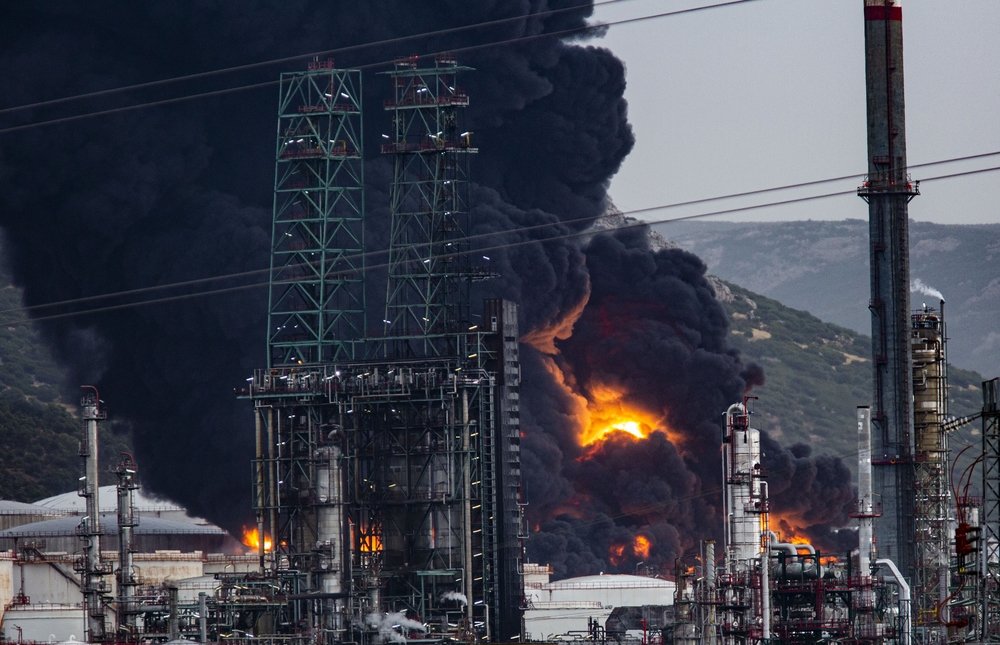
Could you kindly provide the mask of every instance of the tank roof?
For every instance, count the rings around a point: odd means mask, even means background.
[[[76,536],[81,519],[74,515],[17,526],[0,532],[0,538],[54,537]],[[213,525],[200,525],[151,517],[142,517],[133,532],[138,535],[227,535],[224,530]],[[102,513],[100,519],[103,535],[116,535],[118,531],[117,514]]]
[[[55,509],[60,509],[68,512],[81,513],[86,511],[86,503],[84,498],[79,495],[77,491],[73,491],[49,497],[38,501],[33,505]],[[134,492],[134,506],[136,511],[141,513],[160,512],[186,512],[185,508],[172,502],[154,498],[140,488]],[[117,512],[117,491],[115,485],[99,486],[98,493],[101,513]]]
[[[0,500],[0,515],[64,515],[68,512],[57,508],[42,507],[35,504],[26,503],[8,500]]]
[[[673,589],[676,585],[672,582],[664,579],[623,574],[602,574],[598,575],[584,576],[555,581],[544,585],[544,589],[619,589],[652,588]]]

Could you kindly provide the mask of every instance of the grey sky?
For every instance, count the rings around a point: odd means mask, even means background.
[[[611,196],[623,211],[866,171],[865,100],[862,0],[758,0],[742,5],[612,27],[600,44],[612,50],[627,63],[629,113],[637,138],[637,145],[612,183]],[[903,1],[907,144],[909,164],[1000,150],[1000,0]],[[924,184],[909,210],[913,219],[947,223],[983,223],[1000,221],[1000,176],[999,172]],[[860,197],[845,196],[718,219],[755,220],[867,218],[867,210]],[[706,4],[711,0],[632,0],[597,10],[597,19],[607,21]],[[914,180],[962,170],[1000,165],[1000,156],[973,163],[952,164],[913,171]],[[662,211],[640,217],[656,219],[751,203],[744,200],[694,209]],[[855,188],[856,180],[812,190],[830,192]],[[783,193],[756,201],[788,198],[794,194]]]

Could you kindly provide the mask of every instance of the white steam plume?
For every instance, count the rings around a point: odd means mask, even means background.
[[[453,591],[449,591],[441,595],[439,601],[456,601],[460,603],[464,606],[468,606],[468,601],[467,597],[463,594],[458,592]]]
[[[378,642],[405,643],[407,638],[396,629],[403,629],[426,632],[427,628],[419,622],[406,618],[402,612],[393,612],[388,614],[372,613],[366,617],[366,623],[370,626],[379,630]]]
[[[918,278],[914,278],[911,282],[910,288],[911,292],[918,292],[924,295],[934,297],[942,301],[946,300],[945,299],[942,293],[938,290],[931,287]]]

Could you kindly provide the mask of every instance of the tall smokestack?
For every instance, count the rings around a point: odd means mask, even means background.
[[[858,192],[869,205],[873,376],[872,443],[873,487],[883,504],[883,514],[875,529],[879,557],[893,559],[907,578],[912,577],[914,559],[913,538],[914,532],[912,470],[913,441],[911,396],[912,390],[909,348],[909,314],[908,203],[918,192],[907,176],[905,145],[902,30],[900,0],[864,0],[866,57],[868,158],[868,178]]]

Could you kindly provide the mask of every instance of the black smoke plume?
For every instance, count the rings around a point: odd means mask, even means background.
[[[584,249],[591,288],[589,298],[568,337],[554,340],[546,358],[530,347],[524,354],[525,385],[536,395],[524,400],[530,430],[525,440],[526,469],[531,514],[538,532],[528,544],[529,556],[552,564],[559,576],[608,571],[631,572],[638,562],[657,571],[669,571],[675,559],[698,551],[699,540],[722,537],[721,412],[753,386],[764,385],[763,371],[755,364],[743,366],[736,351],[727,346],[728,319],[707,278],[702,260],[680,249],[649,250],[648,230],[638,228],[595,237]],[[769,471],[772,508],[780,510],[784,530],[815,539],[823,549],[849,549],[852,534],[833,530],[844,525],[854,498],[850,473],[839,459],[828,457],[811,458],[808,447],[798,444],[787,451],[765,434],[762,441],[763,464]],[[623,408],[644,411],[661,420],[660,431],[639,440],[620,432],[593,446],[580,447],[577,395],[591,402],[609,390],[622,393]],[[552,364],[556,366],[564,387],[551,385]],[[636,543],[640,535],[649,544],[648,551]]]
[[[491,268],[502,276],[479,292],[520,302],[523,326],[537,348],[525,345],[524,450],[530,521],[537,529],[528,552],[557,563],[560,575],[629,568],[639,559],[633,548],[611,563],[608,549],[642,536],[650,542],[651,562],[664,563],[718,530],[717,416],[750,385],[763,381],[758,369],[744,367],[726,343],[726,321],[696,257],[676,250],[652,253],[643,231],[595,237],[587,246],[572,238],[545,240],[549,236],[582,232],[607,209],[607,184],[634,143],[625,108],[625,66],[605,48],[543,37],[524,43],[461,53],[461,62],[477,69],[462,79],[473,100],[465,119],[482,151],[473,168],[473,234],[495,233],[489,244],[530,242],[490,253]],[[0,217],[8,262],[30,306],[268,267],[276,92],[272,86],[0,134]],[[590,0],[394,0],[377,3],[203,0],[191,6],[109,0],[78,4],[44,1],[6,5],[0,25],[0,109],[130,84],[509,17],[515,22],[401,45],[353,51],[336,58],[345,67],[583,26],[592,12]],[[45,337],[72,374],[69,385],[96,384],[115,418],[132,432],[146,486],[233,530],[250,517],[251,410],[232,393],[265,358],[266,290],[260,287],[38,321]],[[552,374],[556,364],[582,396],[597,379],[626,388],[635,405],[664,415],[676,444],[657,432],[639,443],[616,436],[585,454],[576,438],[579,402]],[[278,72],[303,68],[295,62],[121,94],[0,114],[0,129],[277,78]],[[366,162],[370,243],[384,243],[389,164],[370,153]],[[384,78],[365,72],[366,150],[374,151],[389,125],[380,105],[390,89]],[[825,515],[818,506],[798,512],[824,526],[838,522],[840,507]],[[793,455],[788,478],[797,485],[815,461]],[[204,285],[172,289],[167,295],[195,294]],[[219,280],[208,287],[239,287],[248,281]],[[827,475],[845,473],[819,466],[814,487]],[[37,310],[36,317],[71,311],[71,307]],[[552,227],[529,234],[518,228],[542,223]],[[130,301],[124,297],[99,303],[104,308]],[[539,12],[569,8],[558,15],[539,17]],[[379,297],[377,286],[369,290],[369,304]]]

